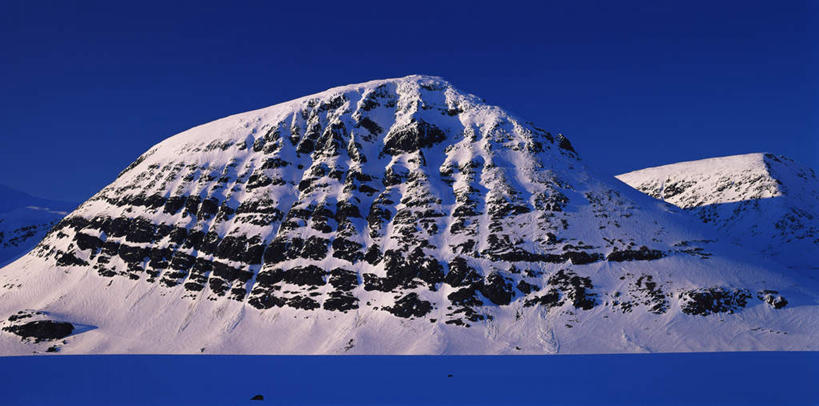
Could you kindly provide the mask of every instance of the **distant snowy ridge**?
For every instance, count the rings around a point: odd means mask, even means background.
[[[719,239],[715,232],[681,210],[644,195],[615,180],[593,177],[565,136],[550,133],[467,94],[437,77],[410,76],[334,88],[311,96],[199,125],[155,145],[129,166],[111,183],[67,216],[29,254],[0,271],[0,352],[8,355],[50,350],[68,353],[300,353],[479,354],[819,349],[819,320],[816,281]]]
[[[794,266],[819,268],[819,182],[813,169],[802,166],[785,157],[764,153],[756,153],[678,163],[639,170],[616,176],[620,180],[649,195],[666,201],[689,211],[706,223],[713,225],[735,242],[747,247],[760,250],[786,264]]]
[[[0,266],[4,266],[33,248],[57,222],[76,206],[69,203],[37,198],[16,190],[0,185]]]

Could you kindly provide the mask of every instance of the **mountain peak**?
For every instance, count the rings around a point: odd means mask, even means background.
[[[6,331],[26,331],[23,315],[54,316],[53,326],[77,323],[98,328],[71,338],[63,352],[191,352],[270,353],[530,353],[759,348],[801,348],[819,341],[816,318],[803,295],[792,299],[792,280],[750,260],[757,258],[711,238],[707,230],[665,204],[642,198],[624,185],[593,176],[579,160],[570,142],[459,91],[441,79],[415,75],[340,87],[254,111],[238,114],[189,129],[152,147],[108,185],[60,222],[32,252],[0,271],[0,286],[15,287],[0,292],[0,317],[7,316]],[[791,325],[788,336],[744,337],[769,311],[796,312],[807,321]],[[715,334],[707,315],[745,312],[728,327]],[[20,343],[0,333],[0,348],[29,353],[34,343]],[[710,331],[707,338],[690,331]]]
[[[333,127],[357,133],[352,145],[362,145],[361,140],[377,144],[380,148],[376,155],[394,155],[398,152],[413,152],[437,143],[456,144],[483,131],[492,130],[494,139],[486,139],[491,145],[516,143],[538,149],[552,150],[551,145],[565,157],[576,160],[577,154],[568,139],[561,134],[554,135],[510,115],[498,107],[486,105],[478,97],[460,92],[444,80],[433,76],[412,75],[399,78],[379,80],[336,87],[314,94],[264,108],[234,115],[195,127],[167,139],[150,150],[133,164],[138,164],[158,150],[196,150],[200,144],[208,144],[205,148],[238,151],[276,148],[268,140],[284,138],[298,144],[295,153],[300,154],[311,153],[318,148],[335,143],[326,139],[329,134],[316,131]],[[214,154],[203,154],[203,159],[212,159]]]
[[[718,157],[670,164],[638,170],[615,176],[620,180],[630,185],[639,184],[638,189],[654,197],[661,198],[682,208],[686,208],[716,203],[727,203],[753,199],[774,197],[782,194],[778,182],[771,176],[768,161],[776,156],[765,153],[750,153],[746,154]],[[738,176],[752,177],[754,182],[735,182]],[[669,180],[684,177],[689,180],[682,185]],[[708,189],[709,193],[702,193],[702,189]],[[697,179],[698,183],[694,184],[692,179]],[[651,185],[645,182],[651,181]]]
[[[661,199],[693,213],[704,222],[713,225],[727,234],[728,238],[744,246],[760,250],[788,264],[815,266],[811,261],[819,255],[819,182],[813,169],[801,165],[786,157],[769,153],[753,153],[677,163],[639,170],[616,176],[618,179],[653,197]]]

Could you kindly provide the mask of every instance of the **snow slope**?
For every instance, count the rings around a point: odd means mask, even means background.
[[[49,200],[34,197],[22,192],[0,185],[0,266],[6,265],[32,249],[45,235],[50,228],[54,225],[72,209],[77,206],[69,203]]]
[[[802,166],[785,157],[771,154],[753,153],[672,164],[630,172],[616,178],[645,193],[685,209],[720,230],[729,240],[752,249],[760,250],[769,256],[788,265],[805,268],[819,268],[819,181],[812,169]]]
[[[142,155],[114,181],[61,221],[32,252],[0,271],[0,329],[0,350],[7,355],[48,349],[71,353],[371,353],[392,354],[555,353],[818,349],[819,315],[816,281],[743,249],[714,239],[714,232],[672,206],[648,197],[614,180],[597,178],[586,168],[568,141],[459,91],[438,77],[410,76],[346,86],[198,126],[161,142]],[[61,321],[78,327],[63,340],[20,339],[19,332]]]

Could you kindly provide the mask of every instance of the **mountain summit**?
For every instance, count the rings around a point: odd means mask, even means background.
[[[532,126],[432,76],[410,76],[334,88],[317,94],[198,126],[157,144],[125,169],[118,178],[61,221],[33,251],[0,272],[0,317],[7,317],[0,343],[3,353],[26,353],[62,335],[64,352],[377,353],[518,353],[816,349],[819,338],[815,282],[782,272],[777,264],[713,239],[710,230],[675,208],[645,196],[616,181],[596,178],[587,171],[567,137]]]
[[[802,166],[787,157],[766,153],[753,153],[672,164],[630,172],[616,178],[645,193],[683,208],[724,233],[727,238],[741,245],[758,250],[785,264],[796,267],[819,268],[819,182],[813,169]]]

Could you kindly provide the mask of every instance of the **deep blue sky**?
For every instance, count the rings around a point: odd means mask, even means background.
[[[246,3],[235,7],[232,2],[97,2],[0,0],[0,183],[43,197],[82,201],[114,179],[117,173],[153,144],[190,127],[234,113],[267,106],[338,85],[417,73],[440,75],[462,90],[475,94],[545,128],[566,133],[587,163],[606,175],[648,166],[719,155],[764,151],[781,153],[819,169],[819,34],[816,1],[674,1],[614,2],[610,1],[498,2],[377,2],[354,5],[347,1]]]

